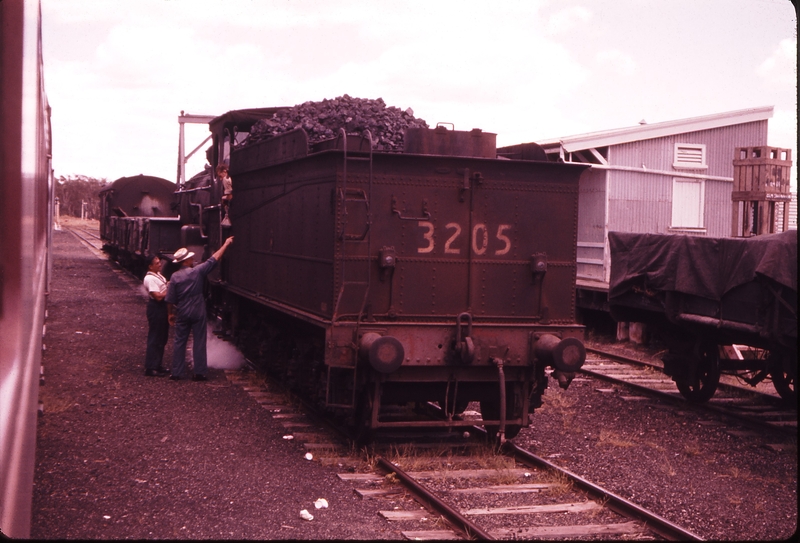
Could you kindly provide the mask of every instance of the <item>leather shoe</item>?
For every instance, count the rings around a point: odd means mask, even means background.
[[[157,368],[155,369],[146,369],[145,372],[145,376],[148,376],[153,377],[151,376],[161,377],[165,376],[169,374],[169,371],[165,370],[162,368]]]
[[[173,381],[177,381],[181,380],[181,377],[176,375],[170,375],[169,379]]]
[[[192,378],[193,381],[207,381],[208,379],[205,375],[195,374]]]

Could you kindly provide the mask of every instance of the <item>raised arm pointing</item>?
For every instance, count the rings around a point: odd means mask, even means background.
[[[223,244],[212,256],[214,258],[218,261],[221,259],[228,246],[233,242],[234,238],[232,235],[231,237],[227,238]]]

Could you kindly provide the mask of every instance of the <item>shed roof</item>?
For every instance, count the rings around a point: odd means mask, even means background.
[[[537,141],[544,149],[562,147],[567,152],[571,152],[591,148],[595,148],[667,136],[765,120],[773,117],[774,106],[751,108],[690,118],[650,124],[642,124],[635,126]]]

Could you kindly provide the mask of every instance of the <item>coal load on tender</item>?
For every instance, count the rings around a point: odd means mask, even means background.
[[[307,132],[309,145],[338,136],[343,127],[348,134],[360,134],[367,129],[371,132],[375,150],[402,152],[404,143],[404,131],[409,128],[429,128],[428,124],[422,119],[415,118],[411,109],[402,110],[393,106],[387,107],[382,98],[374,99],[353,98],[346,94],[336,98],[319,102],[309,101],[290,108],[281,109],[268,119],[262,119],[256,122],[244,144],[250,144],[282,134],[301,127]]]

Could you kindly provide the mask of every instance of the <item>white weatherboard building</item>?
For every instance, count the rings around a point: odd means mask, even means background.
[[[581,178],[580,187],[577,250],[578,306],[605,310],[610,270],[608,232],[669,233],[717,237],[731,237],[733,187],[735,148],[742,147],[767,146],[768,120],[773,114],[772,106],[748,109],[652,124],[642,122],[637,126],[540,141],[549,159],[593,165]]]

